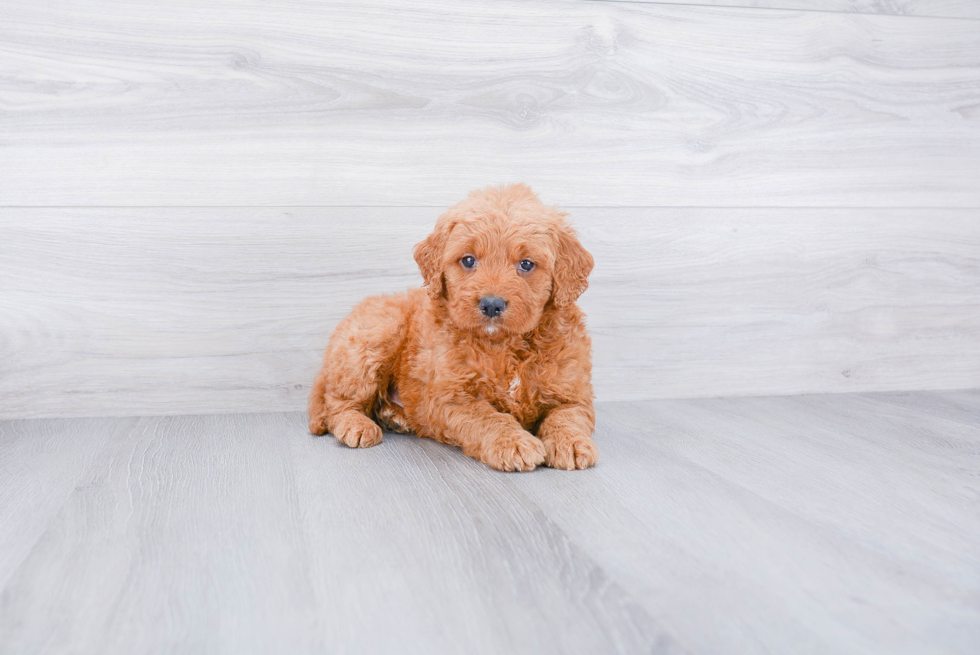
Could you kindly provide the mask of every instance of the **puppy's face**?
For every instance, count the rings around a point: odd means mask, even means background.
[[[492,336],[498,332],[513,334],[525,333],[534,329],[551,294],[555,253],[550,246],[550,236],[533,225],[490,221],[458,223],[449,235],[443,260],[443,277],[444,291],[451,320],[459,328],[474,330]]]
[[[515,185],[475,192],[440,218],[432,235],[416,247],[415,254],[432,298],[445,300],[450,319],[456,327],[487,337],[527,333],[537,326],[549,301],[560,307],[570,304],[585,290],[593,259],[575,237],[562,213],[543,205],[526,186]]]

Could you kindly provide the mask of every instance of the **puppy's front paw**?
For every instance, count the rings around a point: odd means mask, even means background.
[[[481,461],[493,468],[503,471],[530,471],[545,461],[545,448],[541,441],[525,431],[522,430],[496,437],[484,445],[481,457]]]
[[[593,438],[578,434],[572,435],[557,434],[543,440],[543,444],[545,448],[545,462],[547,466],[566,470],[585,469],[595,465],[598,459],[598,450]]]
[[[353,411],[347,411],[336,418],[333,422],[331,431],[338,440],[350,447],[357,447],[364,448],[373,446],[381,443],[383,434],[381,428],[373,421],[363,414]]]

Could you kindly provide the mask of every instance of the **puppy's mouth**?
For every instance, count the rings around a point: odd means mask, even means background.
[[[489,317],[481,316],[475,332],[480,335],[487,338],[497,338],[512,334],[513,330],[509,320],[503,316]]]

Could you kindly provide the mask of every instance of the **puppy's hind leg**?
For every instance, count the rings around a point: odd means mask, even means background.
[[[310,430],[314,435],[329,431],[340,441],[351,447],[369,447],[382,442],[382,429],[370,418],[382,384],[386,388],[391,375],[393,363],[401,343],[407,321],[408,305],[404,296],[384,297],[369,298],[359,304],[338,326],[331,337],[325,353],[323,367],[315,379],[309,402]]]
[[[328,431],[327,424],[327,411],[325,398],[326,380],[326,369],[324,365],[318,373],[313,383],[308,403],[308,412],[310,420],[309,427],[310,432],[315,435],[323,435]]]

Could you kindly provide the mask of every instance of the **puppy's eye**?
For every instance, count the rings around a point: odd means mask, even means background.
[[[473,269],[476,264],[476,259],[471,255],[466,255],[460,259],[460,263],[464,268],[469,269]]]
[[[533,270],[535,266],[534,262],[529,260],[525,259],[520,261],[518,265],[520,270],[524,272],[529,272]]]

